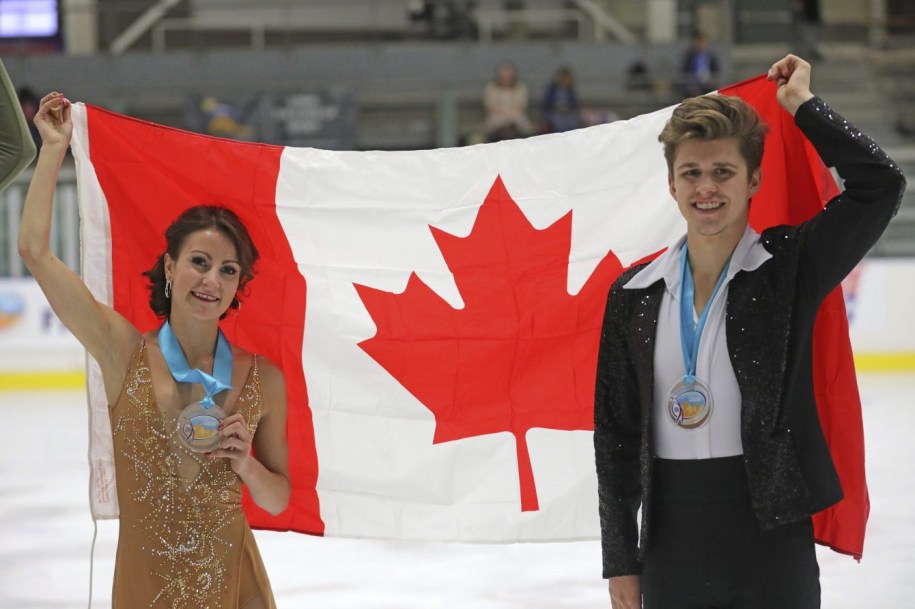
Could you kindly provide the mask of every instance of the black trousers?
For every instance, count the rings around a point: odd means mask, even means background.
[[[820,605],[819,569],[816,558],[811,519],[780,526],[772,530],[761,530],[751,506],[743,459],[739,457],[698,460],[656,460],[652,507],[652,530],[644,561],[641,582],[644,609],[818,609]]]

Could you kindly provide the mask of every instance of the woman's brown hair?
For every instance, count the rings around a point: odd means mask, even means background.
[[[240,305],[238,296],[254,276],[253,267],[260,256],[246,228],[234,212],[224,207],[209,205],[199,205],[186,210],[174,220],[165,232],[166,250],[158,258],[153,267],[142,274],[149,279],[150,298],[149,303],[154,313],[161,318],[169,317],[171,303],[165,294],[166,277],[165,270],[165,255],[168,254],[171,259],[176,260],[182,247],[189,236],[197,231],[213,228],[221,232],[234,244],[238,257],[240,269],[240,275],[237,293],[230,304],[229,309],[238,309]]]

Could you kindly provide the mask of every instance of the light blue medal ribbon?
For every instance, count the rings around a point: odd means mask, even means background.
[[[178,341],[166,320],[159,332],[158,343],[163,356],[174,379],[179,382],[190,383],[201,383],[207,395],[199,402],[206,411],[214,406],[213,396],[222,391],[233,389],[230,385],[233,362],[231,347],[220,329],[218,335],[214,358],[213,375],[208,374],[197,368],[191,369]]]
[[[683,383],[690,386],[696,382],[696,370],[700,340],[702,335],[709,311],[726,277],[730,262],[730,257],[721,272],[713,292],[698,320],[697,324],[693,326],[694,286],[694,281],[688,262],[687,244],[685,242],[681,249],[681,276],[680,321],[681,346],[686,373],[683,377]]]

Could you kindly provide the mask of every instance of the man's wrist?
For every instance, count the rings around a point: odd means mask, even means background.
[[[794,116],[801,105],[813,98],[815,96],[811,91],[808,90],[794,94],[789,94],[786,98],[786,108],[791,115]]]

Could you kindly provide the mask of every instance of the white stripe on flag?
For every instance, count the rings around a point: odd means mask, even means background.
[[[83,280],[96,299],[103,304],[113,307],[111,236],[107,201],[91,162],[86,106],[80,102],[72,105],[74,128],[71,145],[76,163],[79,206],[80,213],[81,269]],[[94,519],[118,518],[119,510],[116,489],[113,444],[105,390],[99,366],[87,352],[87,392],[90,403],[89,416],[90,509]]]
[[[515,440],[509,432],[432,444],[436,417],[357,344],[375,335],[375,325],[353,286],[359,284],[394,293],[402,293],[412,272],[452,306],[461,309],[464,301],[428,226],[462,237],[468,234],[495,179],[500,175],[510,195],[538,230],[573,212],[568,292],[576,295],[610,247],[625,266],[666,246],[685,230],[668,190],[666,166],[657,136],[671,112],[670,108],[629,120],[566,133],[465,148],[410,152],[332,152],[292,148],[284,150],[276,194],[278,214],[309,289],[303,355],[320,465],[318,488],[326,535],[479,541],[500,541],[595,538],[599,532],[591,432],[533,428],[527,436],[540,504],[538,512],[519,510],[519,481]]]

